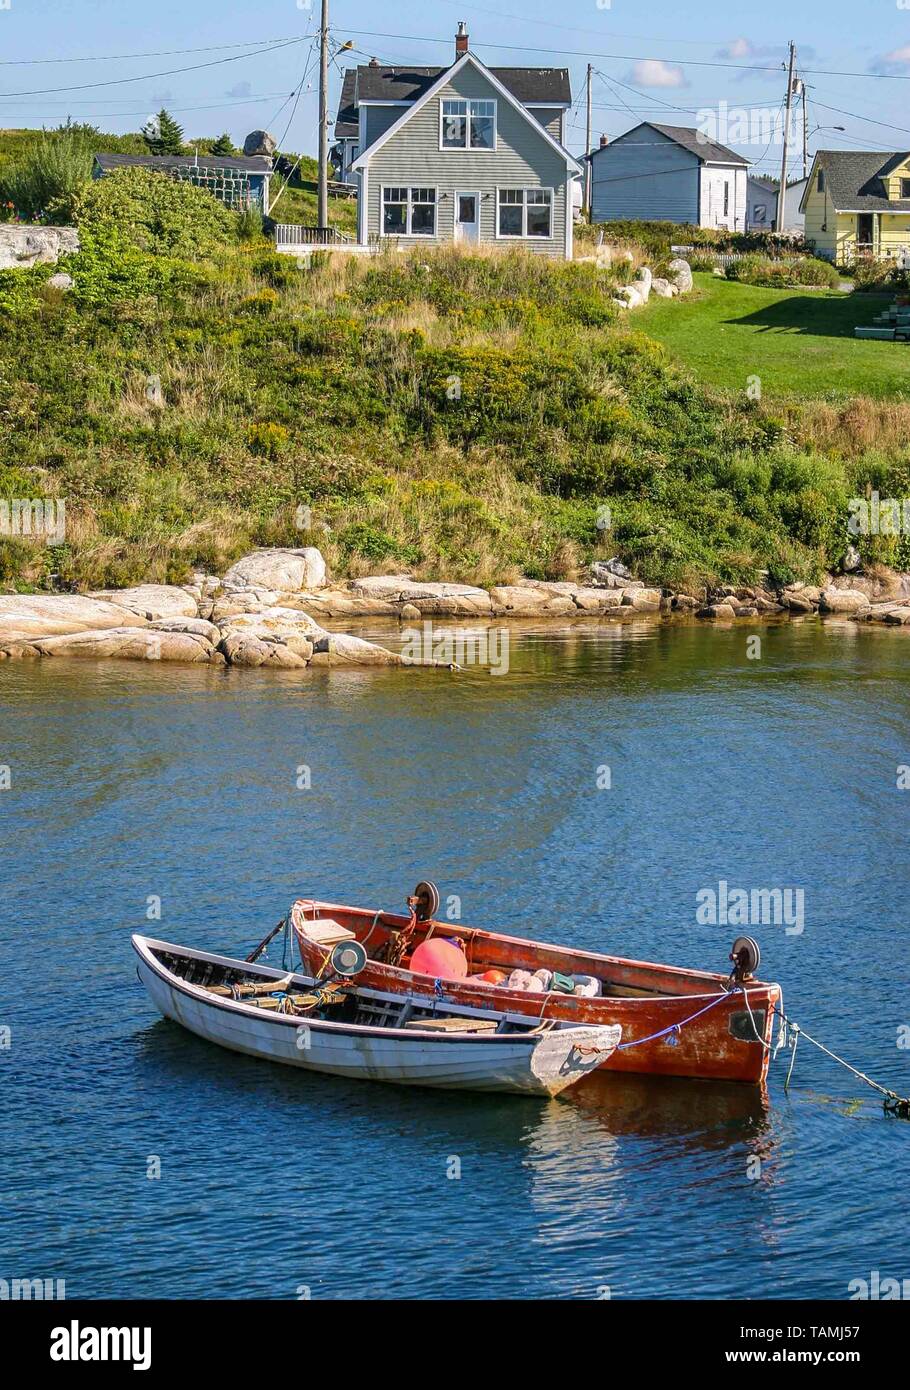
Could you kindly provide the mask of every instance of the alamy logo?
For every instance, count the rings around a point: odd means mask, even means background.
[[[66,531],[66,503],[61,499],[0,499],[0,537],[44,539],[51,547],[64,544]]]
[[[787,935],[800,935],[805,929],[805,894],[802,888],[731,888],[725,880],[721,880],[716,888],[702,888],[696,894],[696,920],[699,925],[714,925],[739,927],[768,925],[783,926]]]
[[[50,1360],[61,1362],[101,1362],[116,1361],[131,1362],[134,1370],[146,1371],[151,1367],[151,1328],[125,1327],[81,1327],[77,1320],[72,1320],[69,1326],[57,1326],[51,1331]]]
[[[881,1277],[879,1270],[871,1270],[869,1279],[859,1278],[851,1280],[848,1286],[850,1301],[865,1301],[906,1300],[910,1299],[910,1278]]]
[[[15,1279],[9,1280],[0,1278],[0,1301],[49,1301],[65,1299],[65,1279]]]
[[[701,108],[696,114],[697,140],[699,144],[717,143],[728,145],[760,144],[764,146],[783,144],[785,119],[781,108],[731,107],[722,99],[715,108]]]
[[[848,503],[850,515],[846,526],[850,535],[877,535],[896,536],[910,534],[910,498],[897,499],[891,498],[881,499],[878,491],[873,491],[868,498],[851,498]]]
[[[469,629],[457,628],[437,632],[431,622],[425,621],[421,629],[411,628],[403,630],[402,656],[408,660],[420,663],[428,662],[461,667],[474,665],[487,667],[493,676],[509,674],[509,631],[502,628]]]

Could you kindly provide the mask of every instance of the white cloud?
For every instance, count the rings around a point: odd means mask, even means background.
[[[719,51],[718,57],[734,60],[740,60],[751,56],[754,51],[751,41],[744,37],[740,37],[735,39],[728,45]]]
[[[885,63],[900,65],[906,65],[910,64],[910,44],[907,44],[885,55],[885,59],[881,60]]]
[[[683,70],[680,66],[669,64],[661,60],[652,59],[637,61],[627,79],[632,85],[643,87],[679,88],[687,85]]]

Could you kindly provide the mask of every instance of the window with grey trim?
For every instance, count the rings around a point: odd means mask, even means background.
[[[900,195],[901,199],[910,199],[910,178],[902,178],[900,180]]]
[[[552,238],[552,191],[542,189],[510,189],[500,188],[498,196],[498,233],[501,238]]]
[[[441,145],[447,149],[468,149],[495,150],[496,132],[496,100],[444,99],[441,104]]]
[[[825,190],[825,173],[824,169],[819,169],[817,175],[817,191],[822,194]]]
[[[436,207],[437,201],[436,188],[392,186],[383,187],[382,200],[382,233],[387,236],[434,236],[436,232]]]

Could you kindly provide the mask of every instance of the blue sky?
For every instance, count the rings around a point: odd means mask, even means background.
[[[585,147],[583,80],[587,59],[596,67],[594,133],[618,134],[644,118],[695,126],[726,102],[728,140],[765,171],[779,167],[779,150],[766,148],[760,112],[775,113],[785,90],[782,63],[788,38],[795,40],[810,95],[810,127],[844,125],[844,133],[821,129],[810,138],[810,147],[909,149],[910,140],[910,0],[877,0],[862,6],[842,0],[777,0],[735,9],[716,0],[703,0],[696,10],[667,0],[489,0],[476,6],[457,0],[399,0],[385,6],[373,0],[331,0],[331,25],[337,43],[350,38],[358,51],[332,65],[331,105],[336,108],[341,66],[376,55],[381,61],[428,65],[452,61],[456,21],[467,20],[473,48],[488,65],[569,66],[575,99],[567,140],[575,152]],[[315,31],[319,0],[257,0],[256,5],[208,0],[0,0],[0,126],[53,125],[71,115],[113,131],[135,130],[162,103],[175,112],[189,137],[229,131],[236,140],[261,124],[274,131],[287,149],[315,152],[317,119],[315,50],[309,41],[258,54],[227,47],[301,37]],[[285,100],[309,68],[307,82],[295,112]],[[129,56],[212,46],[211,51]],[[758,113],[744,139],[743,121],[750,111]],[[210,64],[195,71],[171,72],[195,64]]]

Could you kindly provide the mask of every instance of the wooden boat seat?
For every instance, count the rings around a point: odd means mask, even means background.
[[[356,939],[356,934],[333,919],[327,918],[321,918],[312,921],[308,920],[303,923],[303,928],[308,938],[321,946],[330,947],[345,941]]]
[[[430,1017],[409,1020],[404,1024],[405,1028],[433,1031],[448,1032],[472,1032],[495,1031],[498,1026],[497,1020],[482,1018]]]

